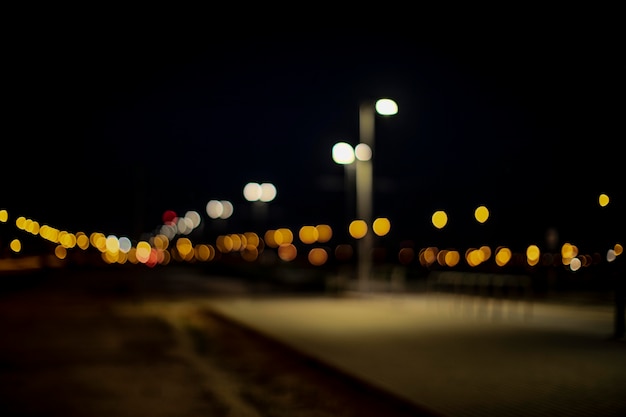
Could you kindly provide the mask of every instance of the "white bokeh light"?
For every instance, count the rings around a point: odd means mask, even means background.
[[[259,200],[263,202],[269,202],[275,199],[275,198],[277,194],[277,190],[275,186],[271,183],[262,183],[261,185],[261,189],[262,191]]]
[[[124,253],[128,253],[132,247],[132,243],[130,239],[127,237],[120,237],[118,241],[120,251]]]
[[[215,219],[220,218],[224,210],[223,203],[217,200],[211,200],[207,203],[206,208],[206,212],[208,216],[212,219]]]
[[[355,148],[355,154],[356,158],[360,161],[367,161],[371,160],[372,156],[372,150],[370,146],[364,143],[359,143]]]
[[[344,165],[351,164],[355,159],[355,153],[353,147],[349,144],[345,142],[338,142],[333,146],[332,151],[332,155],[333,161],[339,164]]]
[[[616,253],[614,249],[609,249],[607,252],[606,258],[608,262],[612,262],[616,260]]]
[[[232,203],[231,202],[226,200],[222,200],[221,202],[223,210],[220,216],[220,218],[224,219],[228,219],[229,218],[233,215],[234,211],[234,207]]]
[[[398,107],[395,101],[390,99],[379,99],[375,105],[376,112],[382,115],[394,115],[398,113]]]
[[[262,194],[262,189],[261,184],[253,182],[248,182],[244,187],[243,192],[244,198],[248,201],[252,202],[253,201],[257,201],[261,198]]]

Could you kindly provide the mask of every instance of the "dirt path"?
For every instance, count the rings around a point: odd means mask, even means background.
[[[145,300],[87,296],[79,293],[24,292],[0,297],[0,415],[7,416],[121,417],[126,416],[174,417],[217,416],[251,417],[360,416],[420,416],[417,411],[341,376],[271,341],[225,322],[186,300]]]

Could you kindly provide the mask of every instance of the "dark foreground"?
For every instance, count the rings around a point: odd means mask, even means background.
[[[216,416],[402,416],[435,415],[414,408],[368,386],[340,375],[276,343],[224,321],[210,312],[196,307],[183,296],[144,294],[137,287],[130,291],[113,291],[109,288],[83,288],[75,278],[69,284],[54,286],[47,285],[16,289],[0,293],[0,415],[31,417],[56,416],[72,417],[127,416],[173,417]]]

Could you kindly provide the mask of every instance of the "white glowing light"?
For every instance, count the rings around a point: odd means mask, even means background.
[[[333,146],[332,151],[332,157],[335,163],[344,165],[351,164],[355,159],[355,153],[353,147],[349,144],[345,142],[338,142]]]
[[[244,198],[248,201],[257,201],[261,198],[262,192],[262,188],[260,184],[254,182],[250,182],[245,185],[243,191]]]
[[[356,146],[355,151],[355,155],[358,160],[363,161],[367,161],[371,160],[372,156],[372,150],[370,146],[364,143],[360,143]]]
[[[232,203],[230,201],[222,200],[221,202],[223,209],[222,214],[221,212],[220,218],[225,219],[227,219],[232,216],[232,215],[234,211],[234,207]]]
[[[398,107],[394,100],[388,99],[380,99],[376,102],[375,107],[377,112],[382,115],[396,115],[398,111]]]
[[[271,183],[262,183],[261,186],[261,195],[259,199],[260,201],[264,202],[268,202],[274,200],[277,194],[277,190],[275,186]]]

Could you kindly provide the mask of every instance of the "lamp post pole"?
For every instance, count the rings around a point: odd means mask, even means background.
[[[361,291],[368,291],[373,268],[372,255],[374,238],[372,231],[374,181],[372,155],[375,142],[375,117],[376,113],[387,116],[396,114],[398,110],[397,104],[393,100],[387,99],[380,99],[375,102],[367,101],[361,103],[359,109],[359,145],[355,148],[356,162],[356,185],[357,217],[365,221],[368,229],[364,237],[358,241],[357,256],[357,268],[358,286]]]
[[[371,158],[364,160],[357,158],[356,165],[356,188],[357,210],[357,218],[364,220],[368,227],[371,227],[373,207],[373,164]],[[364,291],[369,291],[369,282],[372,271],[372,258],[371,254],[373,247],[373,237],[369,229],[364,237],[359,240],[357,244],[357,275],[359,290]],[[374,125],[375,121],[374,106],[372,102],[363,102],[359,108],[359,142],[368,146],[373,151],[374,144],[375,130]]]

